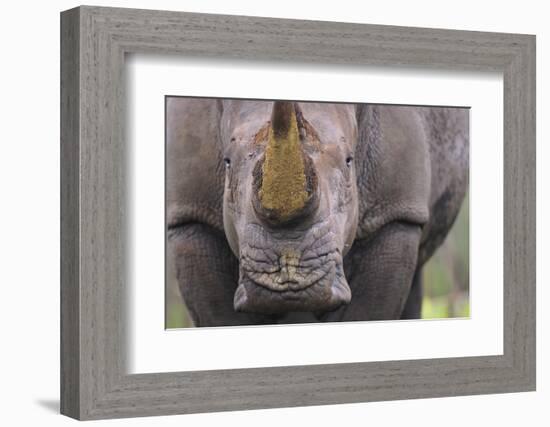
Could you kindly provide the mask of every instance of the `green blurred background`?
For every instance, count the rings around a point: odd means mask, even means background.
[[[455,223],[443,244],[423,268],[424,294],[422,310],[422,319],[436,318],[470,317],[469,288],[469,198],[467,194]]]
[[[423,269],[424,293],[422,312],[422,319],[469,317],[470,313],[469,294],[469,198],[467,194],[456,221],[442,246],[436,252]],[[173,265],[168,260],[167,267],[166,296],[166,329],[193,327],[193,324],[182,301],[175,278]]]

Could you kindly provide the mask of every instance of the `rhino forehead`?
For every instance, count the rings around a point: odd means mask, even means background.
[[[303,103],[300,106],[304,116],[315,131],[320,142],[325,143],[347,143],[354,146],[357,136],[357,124],[354,105],[346,104]]]
[[[269,120],[272,102],[262,101],[249,101],[245,100],[233,101],[223,101],[223,117],[221,123],[221,129],[222,139],[224,143],[228,143],[233,139],[237,142],[243,143],[251,141],[258,130],[266,124]]]

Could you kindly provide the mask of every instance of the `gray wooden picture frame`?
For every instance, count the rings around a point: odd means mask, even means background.
[[[79,419],[94,419],[312,405],[524,391],[535,390],[535,36],[527,35],[460,31],[173,12],[91,7],[84,6],[61,13],[61,413]],[[366,64],[421,67],[455,70],[486,70],[502,72],[504,81],[504,260],[503,355],[492,356],[166,373],[126,374],[125,290],[127,273],[126,176],[124,54],[137,53],[235,58],[356,65]]]

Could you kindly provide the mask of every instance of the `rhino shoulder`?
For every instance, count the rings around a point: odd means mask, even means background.
[[[387,106],[363,105],[358,108],[359,141],[357,151],[359,211],[358,239],[364,239],[386,224],[396,220],[422,225],[422,236],[419,251],[419,264],[425,262],[442,243],[458,214],[468,186],[469,156],[469,133],[468,110],[462,108]]]
[[[430,152],[431,176],[431,187],[429,204],[430,214],[430,219],[423,230],[423,235],[419,255],[419,262],[425,262],[442,243],[453,224],[459,212],[469,184],[469,110],[465,108],[432,108],[422,108],[420,112]]]
[[[204,223],[223,232],[222,200],[223,196],[223,159],[220,147],[219,132],[220,109],[217,100],[213,99],[170,97],[166,103],[166,190],[167,222],[169,227],[194,222]]]
[[[358,145],[356,151],[356,158],[359,205],[359,218],[357,239],[366,239],[386,224],[395,221],[399,221],[424,225],[429,221],[429,208],[431,173],[430,153],[421,116],[415,107],[373,105],[366,104],[358,106],[357,112],[358,126]]]

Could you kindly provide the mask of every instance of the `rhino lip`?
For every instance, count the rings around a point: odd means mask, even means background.
[[[340,268],[336,268],[330,272],[324,274],[316,280],[305,284],[292,281],[279,283],[277,287],[266,286],[255,281],[247,274],[243,274],[234,295],[234,309],[237,311],[268,314],[278,314],[291,311],[302,311],[321,312],[332,311],[341,306],[347,304],[351,301],[351,291]]]
[[[304,258],[298,251],[290,249],[283,250],[279,253],[263,259],[258,259],[245,252],[242,253],[240,258],[241,276],[240,281],[250,281],[273,292],[302,291],[323,281],[330,281],[342,259],[340,252],[337,248],[333,248],[321,254]],[[318,264],[312,263],[312,260],[317,260]]]
[[[253,279],[250,275],[245,272],[244,274],[247,280],[270,291],[274,292],[283,293],[288,293],[288,295],[302,291],[315,285],[328,277],[330,273],[325,273],[320,277],[310,281],[306,282],[301,282],[294,280],[279,280],[272,283],[268,285],[264,282],[257,281]]]

